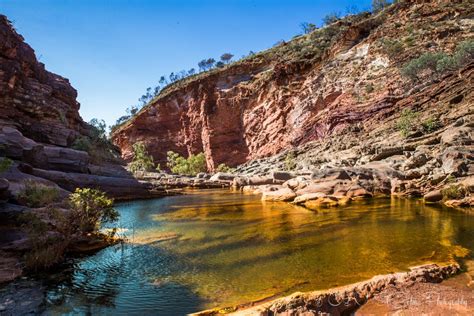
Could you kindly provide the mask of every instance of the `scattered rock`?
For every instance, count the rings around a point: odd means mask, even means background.
[[[443,195],[441,191],[442,190],[433,190],[435,191],[428,192],[428,193],[424,195],[424,198],[425,202],[432,202],[432,203],[441,201],[443,199]]]
[[[282,188],[275,191],[267,191],[263,192],[262,197],[262,201],[289,201],[293,200],[296,196],[295,192],[288,188]]]

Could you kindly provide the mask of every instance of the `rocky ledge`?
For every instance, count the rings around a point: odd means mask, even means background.
[[[411,268],[409,272],[405,272],[376,276],[369,280],[334,289],[304,293],[298,292],[286,297],[281,298],[261,303],[250,304],[246,304],[236,307],[227,308],[220,310],[212,310],[200,312],[193,315],[216,315],[220,313],[227,312],[231,315],[259,315],[263,316],[278,315],[345,315],[355,311],[370,300],[386,292],[393,291],[400,291],[414,286],[420,283],[439,283],[448,278],[453,276],[459,272],[460,268],[458,264],[453,264],[442,266],[434,264],[427,265]]]

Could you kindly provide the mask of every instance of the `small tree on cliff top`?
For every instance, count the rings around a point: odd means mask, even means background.
[[[135,173],[141,171],[149,171],[153,169],[155,164],[154,165],[153,156],[149,155],[145,145],[143,142],[138,142],[133,145],[134,156],[132,161],[129,166],[131,172]]]
[[[222,62],[225,62],[223,63],[228,64],[234,56],[234,55],[229,53],[226,53],[222,54],[220,58]]]

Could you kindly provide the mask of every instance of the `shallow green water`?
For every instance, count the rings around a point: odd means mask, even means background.
[[[445,262],[474,250],[474,216],[443,208],[427,207],[417,200],[387,199],[356,203],[346,207],[315,212],[283,203],[263,203],[256,196],[220,191],[193,192],[188,195],[118,204],[121,215],[121,225],[128,240],[127,245],[110,247],[90,257],[75,260],[72,266],[63,273],[61,278],[50,283],[47,290],[47,313],[52,314],[179,315],[217,306],[225,306],[255,300],[275,294],[321,289],[347,284],[369,278],[375,275],[404,270],[411,266],[429,262]]]

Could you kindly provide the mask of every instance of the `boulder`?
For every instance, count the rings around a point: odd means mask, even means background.
[[[293,202],[296,204],[300,204],[310,200],[314,200],[322,197],[326,197],[327,196],[323,193],[319,192],[317,193],[309,193],[300,195],[295,198]]]
[[[126,170],[124,166],[111,164],[101,165],[97,165],[89,164],[88,167],[88,173],[95,175],[106,176],[124,178],[133,178],[133,176],[130,172]],[[157,176],[155,175],[162,175],[158,173],[154,173],[156,178]]]
[[[271,177],[275,180],[286,181],[291,179],[294,178],[294,175],[288,172],[280,171],[274,171],[271,173]]]
[[[209,179],[212,177],[208,174],[203,172],[199,173],[196,176],[196,178],[201,179]]]
[[[427,202],[433,203],[441,201],[443,199],[443,195],[441,191],[442,190],[433,190],[424,195],[424,201]]]
[[[338,200],[337,198],[331,196],[327,196],[325,197],[321,197],[313,200],[309,200],[304,203],[305,207],[312,210],[316,210],[322,208],[335,207],[339,205]]]
[[[469,176],[461,181],[461,184],[465,187],[467,191],[473,193],[474,191],[474,176]]]
[[[301,195],[309,193],[322,193],[326,195],[330,195],[334,192],[335,186],[342,183],[341,181],[337,180],[330,180],[332,181],[328,181],[316,183],[311,183],[302,189],[296,191],[298,195]]]
[[[442,153],[441,158],[442,164],[441,168],[445,174],[449,174],[457,177],[465,175],[468,171],[468,167],[467,163],[474,160],[474,154],[466,150],[461,148],[449,147]]]
[[[210,177],[210,180],[213,181],[233,181],[236,176],[232,174],[220,172],[218,172]]]
[[[474,129],[470,127],[466,126],[462,126],[458,127],[452,127],[445,130],[441,135],[441,144],[447,146],[466,145],[470,145],[474,144]]]
[[[263,192],[262,197],[262,201],[289,201],[293,200],[296,196],[295,192],[288,188],[281,188],[281,189],[274,191],[267,191]]]

